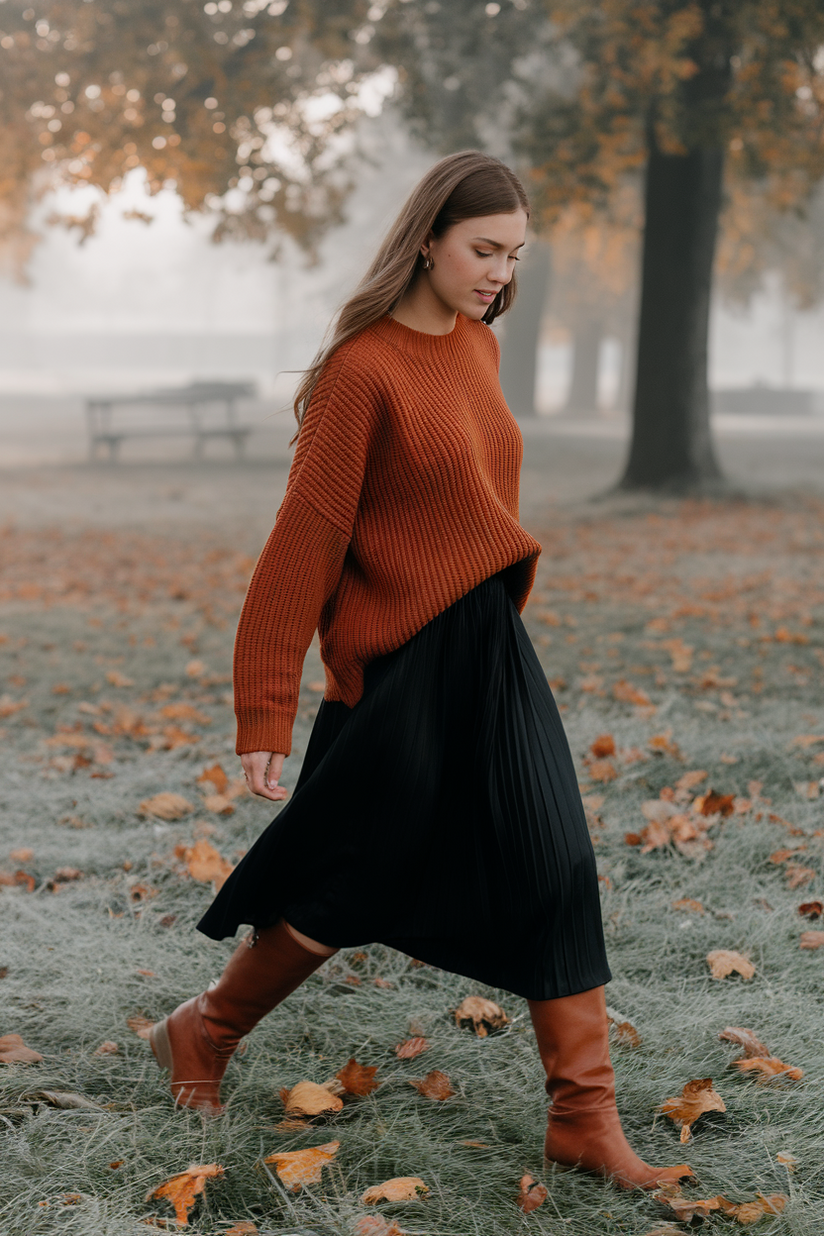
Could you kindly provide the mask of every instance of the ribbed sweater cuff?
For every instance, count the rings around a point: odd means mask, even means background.
[[[237,736],[236,751],[238,755],[256,751],[265,751],[279,753],[288,756],[291,752],[292,730],[294,718],[270,710],[252,709],[237,714]]]

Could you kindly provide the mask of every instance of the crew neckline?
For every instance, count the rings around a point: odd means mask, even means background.
[[[392,345],[405,352],[421,356],[433,356],[452,351],[465,334],[469,321],[465,316],[458,312],[454,328],[446,334],[433,334],[416,330],[399,322],[388,314],[373,324],[372,328]]]

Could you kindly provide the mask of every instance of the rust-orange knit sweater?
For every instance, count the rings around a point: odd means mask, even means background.
[[[508,568],[505,584],[520,611],[533,583],[540,546],[518,523],[518,491],[523,439],[499,389],[497,340],[487,325],[460,316],[448,335],[425,335],[384,317],[334,353],[323,370],[300,431],[284,497],[272,533],[257,564],[241,614],[235,645],[235,703],[238,722],[238,754],[258,750],[289,753],[303,662],[316,628],[326,672],[325,698],[353,706],[363,694],[363,669],[372,659],[398,648],[434,617],[489,576]]]

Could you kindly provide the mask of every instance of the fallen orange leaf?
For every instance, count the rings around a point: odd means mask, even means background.
[[[390,1223],[380,1215],[361,1216],[355,1223],[354,1228],[355,1236],[407,1236],[395,1222]]]
[[[9,856],[12,861],[18,863],[28,863],[32,861],[34,857],[34,852],[31,848],[25,847],[20,847],[10,851]]]
[[[224,794],[229,784],[229,778],[219,763],[206,768],[197,779],[197,785],[211,785],[215,794]]]
[[[400,1059],[413,1059],[429,1048],[431,1043],[425,1038],[420,1036],[416,1036],[408,1039],[394,1047],[395,1055]]]
[[[174,1208],[178,1223],[188,1225],[189,1214],[195,1203],[195,1198],[204,1190],[207,1179],[222,1176],[225,1170],[217,1164],[191,1166],[181,1173],[173,1176],[148,1193],[146,1200],[165,1198]]]
[[[625,1018],[614,1009],[607,1008],[607,1018],[619,1041],[634,1047],[640,1046],[642,1040],[638,1030],[629,1019]]]
[[[616,754],[616,747],[614,737],[610,734],[602,734],[595,739],[591,745],[590,750],[593,756],[599,759]]]
[[[220,888],[234,869],[232,864],[223,858],[218,851],[208,840],[201,838],[190,847],[177,847],[175,852],[183,861],[190,876],[198,882],[213,883],[216,889]]]
[[[786,1196],[777,1194],[766,1197],[759,1193],[755,1201],[740,1204],[732,1202],[722,1195],[704,1199],[685,1198],[679,1186],[670,1184],[664,1186],[653,1195],[655,1199],[672,1209],[679,1221],[689,1223],[695,1218],[705,1218],[714,1212],[719,1212],[735,1220],[742,1225],[749,1225],[758,1221],[766,1215],[776,1215],[782,1213],[787,1201]]]
[[[112,670],[106,673],[106,679],[112,685],[119,688],[124,688],[134,686],[134,681],[117,670]]]
[[[696,899],[688,898],[683,898],[673,902],[671,907],[675,910],[691,912],[701,915],[705,912],[702,903]]]
[[[738,952],[730,950],[715,950],[707,954],[706,961],[710,967],[712,978],[717,979],[722,979],[735,972],[741,975],[743,979],[748,980],[753,978],[756,971],[752,963]]]
[[[43,1056],[39,1053],[25,1046],[23,1038],[17,1034],[12,1033],[0,1036],[0,1063],[35,1063],[42,1062]]]
[[[422,1096],[435,1101],[442,1102],[455,1094],[447,1074],[439,1070],[432,1070],[424,1079],[412,1080],[408,1083],[416,1088]]]
[[[732,1043],[744,1049],[744,1058],[768,1057],[770,1053],[766,1046],[759,1040],[753,1031],[742,1027],[727,1027],[718,1036],[720,1040]]]
[[[635,687],[630,683],[624,680],[620,680],[614,684],[612,691],[613,696],[617,701],[629,703],[638,706],[650,707],[651,703],[650,697],[642,690]]]
[[[647,744],[652,751],[673,756],[678,759],[682,758],[682,754],[678,744],[672,741],[672,729],[670,728],[663,733],[652,736],[649,740]]]
[[[379,1085],[374,1079],[378,1066],[368,1066],[357,1063],[352,1057],[348,1062],[336,1075],[346,1092],[354,1095],[365,1096],[374,1091]]]
[[[470,996],[465,998],[454,1012],[455,1021],[458,1026],[469,1024],[479,1037],[486,1037],[489,1032],[500,1029],[510,1021],[503,1010],[493,1001],[478,996]]]
[[[117,1043],[109,1040],[106,1040],[100,1044],[93,1054],[97,1056],[118,1054],[119,1048]]]
[[[695,799],[693,806],[701,815],[708,816],[719,814],[723,816],[731,815],[734,810],[735,794],[721,795],[710,789],[707,794]]]
[[[802,903],[798,906],[797,911],[800,915],[813,919],[820,918],[824,912],[824,902],[817,899],[808,902]]]
[[[824,946],[824,931],[814,931],[809,931],[803,932],[800,938],[799,947],[803,950],[816,950]]]
[[[520,1181],[518,1194],[516,1198],[516,1203],[525,1213],[529,1213],[543,1204],[549,1194],[546,1186],[538,1182],[529,1174],[525,1174]]]
[[[126,1024],[137,1036],[145,1040],[149,1040],[149,1033],[155,1022],[152,1020],[142,1015],[134,1015],[126,1019]]]
[[[415,1200],[425,1197],[428,1192],[428,1187],[420,1177],[399,1177],[389,1179],[381,1184],[367,1188],[361,1196],[361,1201],[367,1204],[372,1204],[383,1200],[388,1201],[398,1201]]]
[[[792,1080],[801,1080],[803,1073],[802,1069],[784,1064],[780,1059],[766,1055],[762,1057],[747,1057],[733,1061],[733,1066],[741,1072],[756,1072],[758,1081],[763,1081],[780,1076],[785,1076]]]
[[[339,1140],[314,1147],[290,1152],[275,1152],[265,1157],[264,1163],[273,1164],[278,1175],[285,1185],[294,1192],[304,1186],[321,1182],[323,1167],[333,1161],[340,1146]]]
[[[142,801],[139,805],[139,812],[144,815],[155,817],[170,821],[176,821],[191,813],[194,809],[191,803],[180,794],[168,791],[164,791]]]
[[[691,1134],[691,1127],[703,1113],[711,1111],[726,1112],[726,1107],[722,1098],[714,1089],[711,1078],[689,1081],[683,1088],[680,1096],[667,1099],[660,1106],[660,1110],[672,1119],[681,1130],[680,1139],[682,1143],[689,1141]]]
[[[331,1093],[329,1088],[307,1081],[301,1081],[290,1089],[284,1088],[280,1092],[287,1116],[294,1117],[311,1116],[340,1111],[344,1105],[340,1097]]]
[[[221,1236],[258,1236],[258,1229],[255,1223],[248,1221],[240,1221],[224,1232]]]
[[[587,771],[588,775],[593,781],[602,782],[607,782],[616,779],[619,774],[612,761],[608,759],[598,759],[590,762],[587,766]]]
[[[187,702],[177,702],[164,705],[159,709],[160,715],[168,719],[190,721],[202,725],[211,725],[213,719]]]
[[[803,886],[812,882],[816,877],[816,870],[798,863],[788,863],[785,868],[784,872],[788,888],[792,890]]]

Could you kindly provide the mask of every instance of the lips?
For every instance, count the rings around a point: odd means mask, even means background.
[[[475,289],[476,294],[486,303],[490,303],[495,297],[497,293],[493,291],[487,291],[479,289]]]

